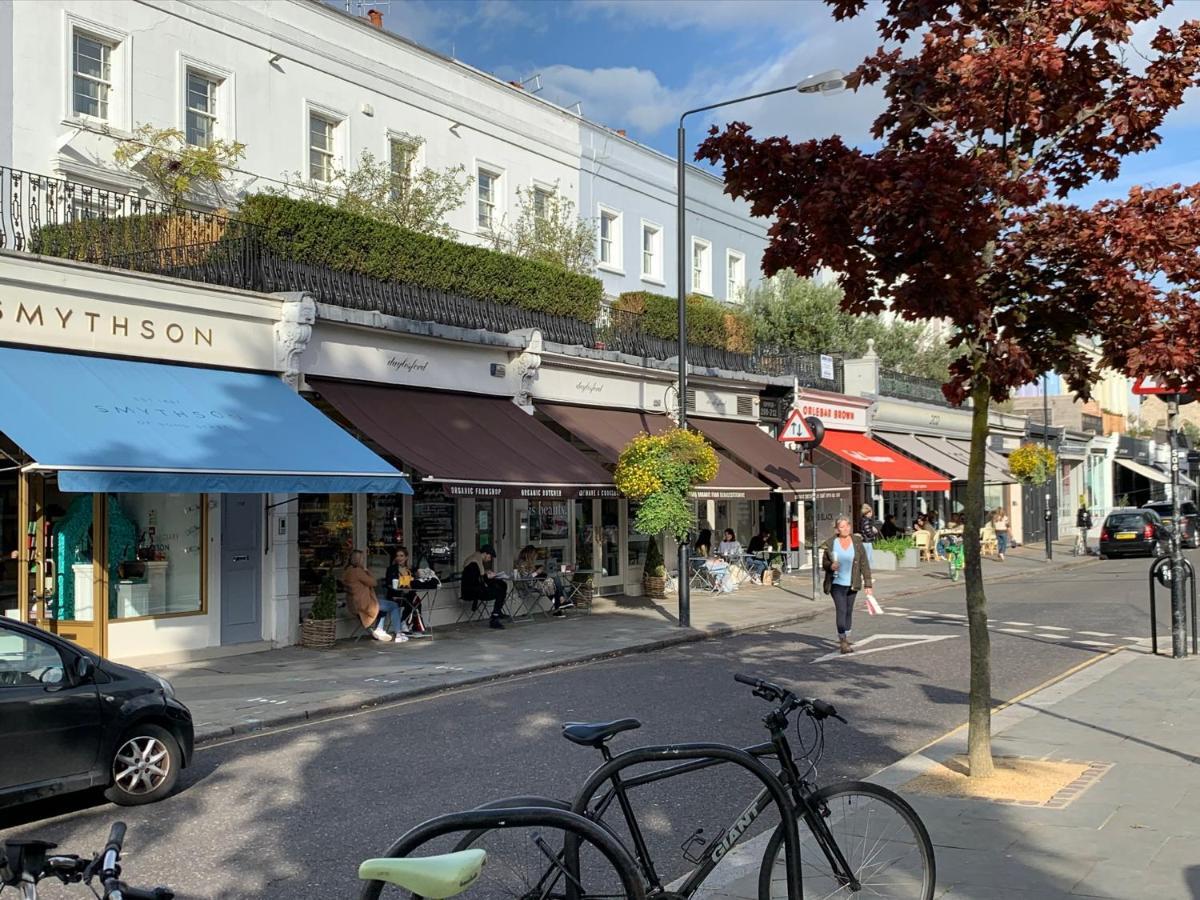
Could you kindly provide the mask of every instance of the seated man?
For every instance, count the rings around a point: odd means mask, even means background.
[[[896,537],[900,532],[895,520],[895,514],[886,514],[884,523],[881,528],[881,533],[883,538],[888,539]]]
[[[473,608],[481,603],[491,603],[492,609],[489,624],[492,629],[504,629],[502,620],[505,616],[503,608],[507,593],[507,583],[502,579],[497,577],[493,567],[495,559],[495,548],[491,545],[485,545],[476,553],[467,558],[462,574],[462,600],[471,602]]]

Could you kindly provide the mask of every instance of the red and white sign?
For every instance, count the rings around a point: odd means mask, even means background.
[[[1135,384],[1132,389],[1133,393],[1139,395],[1168,395],[1182,392],[1181,389],[1166,386],[1159,378],[1152,376],[1142,376]]]
[[[797,402],[797,407],[804,417],[814,416],[820,419],[826,428],[864,432],[868,429],[867,418],[867,404],[858,405],[838,402],[821,396],[806,395],[802,393]]]
[[[780,431],[778,439],[780,443],[798,443],[809,442],[814,439],[811,428],[805,421],[801,410],[793,409]]]

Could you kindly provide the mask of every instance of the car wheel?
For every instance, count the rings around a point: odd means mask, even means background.
[[[177,740],[168,730],[151,723],[144,723],[129,729],[118,741],[110,763],[111,784],[105,792],[106,799],[119,805],[130,806],[155,802],[169,795],[177,783],[182,762],[182,754]]]
[[[1107,554],[1103,553],[1098,553],[1098,559],[1104,561],[1104,560],[1108,560],[1110,558]]]

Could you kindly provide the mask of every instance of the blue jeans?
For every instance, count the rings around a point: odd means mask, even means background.
[[[869,564],[873,564],[873,543],[870,541],[863,541],[863,545],[866,553]]]
[[[745,568],[752,574],[760,578],[768,567],[767,560],[756,557],[748,556],[744,558]]]
[[[1004,555],[1008,549],[1008,531],[996,531],[997,545],[997,550],[999,555]]]
[[[375,627],[381,627],[386,618],[388,625],[388,629],[394,633],[401,633],[403,626],[403,612],[399,604],[392,600],[381,597],[378,601],[380,615]]]

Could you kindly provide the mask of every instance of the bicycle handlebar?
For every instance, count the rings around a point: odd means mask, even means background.
[[[828,718],[834,718],[844,723],[847,721],[838,714],[835,707],[826,701],[815,698],[799,698],[792,692],[772,682],[754,676],[738,673],[733,676],[735,681],[752,687],[754,695],[770,702],[781,702],[780,712],[787,714],[797,709],[801,710],[811,717],[819,721]]]

